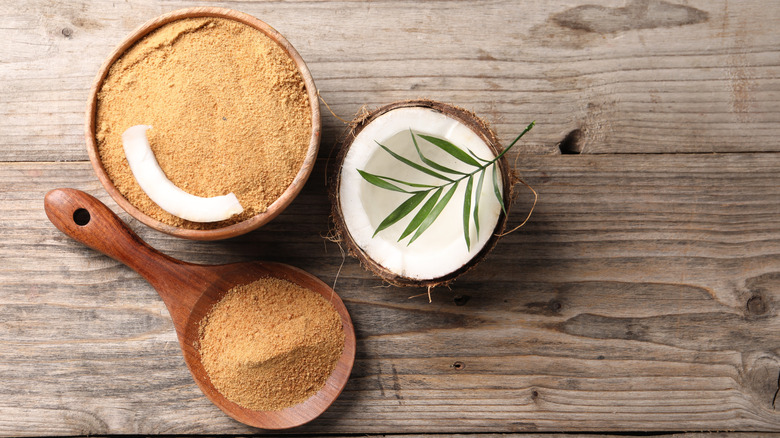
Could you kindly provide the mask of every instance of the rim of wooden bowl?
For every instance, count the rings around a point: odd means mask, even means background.
[[[230,9],[215,7],[192,7],[169,12],[148,21],[135,30],[117,46],[100,68],[90,91],[86,113],[85,135],[88,154],[93,168],[99,180],[116,203],[133,217],[149,227],[174,236],[194,240],[219,240],[238,236],[254,230],[267,223],[280,214],[294,199],[300,192],[311,173],[315,163],[320,143],[321,131],[321,122],[318,97],[315,84],[308,68],[300,55],[290,43],[277,31],[265,22],[248,14]],[[133,45],[151,32],[167,24],[182,19],[212,17],[229,19],[242,23],[262,32],[278,44],[294,62],[304,81],[309,99],[312,119],[312,130],[308,148],[304,161],[293,181],[278,199],[273,202],[265,211],[243,221],[220,228],[199,230],[176,227],[162,222],[146,214],[129,202],[118,190],[107,174],[99,155],[95,133],[97,117],[97,94],[101,88],[111,66]]]

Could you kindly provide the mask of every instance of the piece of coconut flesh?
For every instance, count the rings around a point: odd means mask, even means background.
[[[493,233],[501,212],[501,206],[496,198],[492,182],[492,167],[488,167],[480,197],[479,216],[480,229],[478,236],[473,223],[470,227],[470,250],[465,244],[463,224],[463,202],[465,194],[466,181],[461,181],[456,192],[435,222],[411,244],[407,246],[409,237],[398,243],[399,237],[423,203],[403,219],[372,237],[377,227],[385,217],[410,195],[376,187],[363,179],[356,169],[413,183],[440,185],[443,181],[415,170],[392,157],[378,146],[377,142],[405,157],[421,164],[411,138],[410,129],[416,133],[445,139],[463,149],[467,148],[483,159],[493,159],[495,155],[488,145],[466,125],[437,111],[421,107],[404,107],[389,111],[373,120],[358,133],[346,154],[340,174],[340,205],[346,227],[355,243],[376,263],[401,276],[417,280],[427,280],[439,278],[457,270],[469,262],[485,245]],[[418,144],[426,157],[455,170],[472,172],[474,168],[454,158],[418,137]],[[478,174],[475,174],[474,191],[476,191]],[[503,188],[499,174],[499,187]]]
[[[137,125],[127,129],[122,135],[123,146],[128,163],[133,174],[139,185],[153,202],[172,215],[194,222],[213,222],[225,220],[244,211],[234,193],[213,197],[200,197],[186,192],[171,182],[160,167],[152,151],[145,132],[153,127],[146,125]]]

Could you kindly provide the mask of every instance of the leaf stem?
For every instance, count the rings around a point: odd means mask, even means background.
[[[455,182],[460,181],[477,173],[484,170],[488,167],[493,164],[505,155],[524,135],[534,127],[536,121],[532,121],[510,144],[493,159],[488,161],[477,157],[481,161],[485,161],[485,164],[481,165],[475,170],[469,174],[465,174],[456,180],[452,181]],[[449,185],[448,183],[443,186]]]

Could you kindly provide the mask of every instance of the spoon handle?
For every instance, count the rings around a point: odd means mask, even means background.
[[[66,188],[52,190],[46,194],[44,201],[45,211],[50,221],[62,232],[81,243],[127,265],[142,274],[149,262],[166,264],[175,260],[155,250],[139,238],[122,220],[100,201],[87,193],[73,189]]]
[[[190,307],[195,296],[187,293],[193,283],[204,282],[211,275],[207,267],[180,261],[157,251],[143,241],[115,214],[99,200],[88,194],[75,189],[64,188],[53,190],[47,193],[44,200],[45,212],[52,223],[62,232],[81,243],[106,255],[130,267],[146,279],[157,290],[172,314],[180,308],[186,309]]]

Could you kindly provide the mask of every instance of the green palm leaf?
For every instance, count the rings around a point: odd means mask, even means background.
[[[442,192],[443,187],[439,187],[420,209],[411,221],[398,240],[399,242],[406,237],[419,227],[425,219],[430,213],[436,203]]]
[[[478,240],[479,238],[479,209],[480,201],[483,185],[485,174],[484,168],[480,174],[480,177],[477,185],[474,204],[474,208],[473,217],[477,235]]]
[[[465,163],[478,168],[480,165],[475,159],[458,147],[446,140],[435,137],[419,134],[418,136],[437,146],[455,158]]]
[[[498,164],[494,162],[493,167],[493,183],[494,193],[501,206],[503,212],[506,214],[506,210],[504,204],[503,199],[499,185],[498,178],[498,174],[497,170],[498,168]]]
[[[453,195],[459,183],[455,183],[452,187],[435,206],[417,229],[417,230],[407,245],[409,245],[417,239],[438,217]]]
[[[445,166],[439,164],[434,161],[429,159],[423,155],[416,140],[415,135],[410,128],[410,133],[416,150],[422,162],[426,164],[432,168],[438,170],[442,172],[455,174],[462,175],[466,175],[467,173],[452,169]]]
[[[436,188],[440,186],[429,185],[431,184],[425,184],[413,183],[400,180],[390,177],[378,175],[374,175],[384,180],[391,181],[412,187],[421,188]]]
[[[503,214],[507,214],[499,178],[498,161],[529,131],[536,125],[532,121],[514,141],[490,161],[478,156],[468,148],[462,149],[446,140],[428,135],[416,134],[409,130],[416,151],[422,164],[410,160],[394,152],[380,143],[376,142],[381,148],[397,160],[418,171],[444,181],[439,185],[424,184],[406,181],[386,176],[372,174],[358,169],[362,178],[371,184],[387,190],[405,193],[412,195],[381,221],[373,236],[396,223],[408,215],[427,199],[417,212],[399,237],[398,242],[413,234],[407,245],[412,243],[433,224],[452,198],[460,182],[467,178],[462,212],[464,239],[469,250],[471,242],[470,225],[472,218],[477,237],[480,235],[479,210],[483,200],[481,196],[488,169],[492,164],[492,176],[493,192],[501,207]],[[424,155],[415,137],[419,137],[434,145],[456,159],[474,168],[471,172],[456,170],[430,159]],[[479,176],[474,194],[474,179],[478,172]],[[449,185],[453,186],[442,196],[444,188]],[[456,175],[450,178],[441,173]],[[404,187],[423,189],[415,191]]]
[[[468,179],[466,186],[464,198],[463,209],[463,223],[464,235],[468,251],[470,249],[470,234],[469,221],[471,214],[472,186],[473,188],[473,174]]]
[[[366,172],[358,169],[359,174],[368,182],[378,187],[388,190],[400,192],[409,193],[408,191],[401,188],[386,181],[383,177]]]
[[[467,148],[468,153],[473,157],[479,161],[485,163],[490,163],[490,160],[487,160],[480,157],[474,153],[474,152]]]
[[[427,195],[428,191],[420,191],[422,192],[417,192],[389,214],[380,224],[372,237],[376,236],[377,233],[391,226],[410,213],[416,206],[420,204]]]
[[[395,153],[385,146],[377,142],[378,145],[392,156],[403,163],[417,170],[440,179],[447,181],[452,182],[453,180],[434,171],[411,161],[406,158]]]

